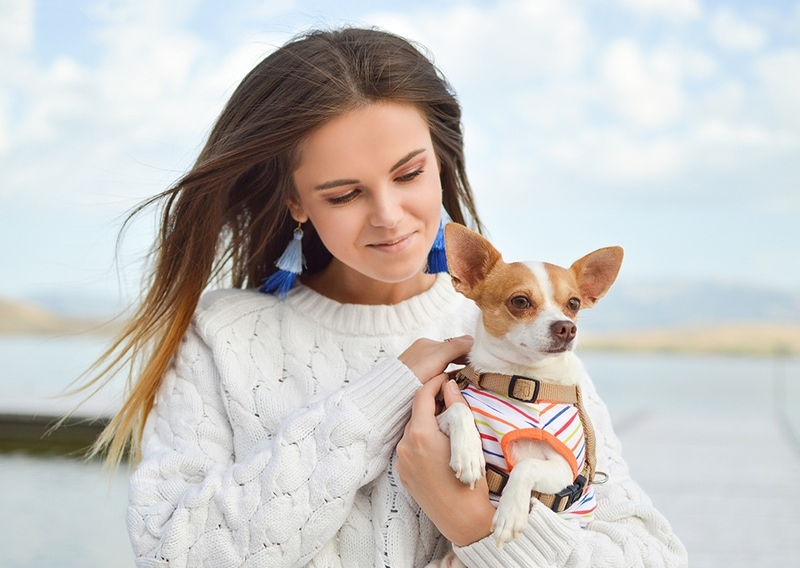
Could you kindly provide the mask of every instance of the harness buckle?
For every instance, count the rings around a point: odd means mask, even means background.
[[[508,388],[508,397],[524,402],[535,402],[538,398],[541,384],[539,380],[519,375],[512,375]],[[515,395],[514,393],[517,381],[525,381],[525,382],[533,385],[533,395],[527,398]]]
[[[587,483],[587,479],[582,475],[578,475],[574,483],[568,486],[554,495],[554,500],[551,509],[555,512],[563,512],[577,502],[582,495],[585,487]]]

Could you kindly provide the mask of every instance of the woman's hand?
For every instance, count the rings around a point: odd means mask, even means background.
[[[439,428],[435,414],[435,396],[448,378],[446,374],[441,373],[430,380],[417,391],[413,401],[411,418],[397,447],[398,460],[397,470],[403,485],[445,537],[456,545],[465,546],[483,538],[491,533],[491,523],[496,509],[490,504],[485,476],[478,482],[474,490],[458,480],[449,465],[450,455],[450,440]],[[444,390],[446,407],[455,404],[466,404],[455,382],[450,381]]]
[[[451,362],[463,362],[463,359],[472,347],[473,341],[471,336],[466,335],[460,337],[452,338],[445,341],[439,341],[423,338],[417,340],[397,358],[408,367],[423,384],[442,373]]]

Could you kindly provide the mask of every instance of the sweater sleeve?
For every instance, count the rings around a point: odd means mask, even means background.
[[[210,347],[191,327],[162,385],[145,428],[142,460],[131,477],[127,523],[138,567],[169,566],[238,566],[243,564],[293,566],[306,565],[330,541],[345,522],[359,488],[371,482],[386,466],[410,413],[411,399],[419,384],[412,372],[395,358],[387,358],[362,377],[289,413],[275,430],[254,441],[246,455],[236,455],[233,438],[245,434],[232,419],[232,405],[240,404],[222,388]]]
[[[645,568],[681,568],[688,565],[686,550],[665,518],[657,511],[648,497],[630,476],[628,467],[621,455],[621,444],[614,432],[608,411],[590,380],[583,390],[586,406],[596,434],[598,469],[610,475],[607,483],[595,486],[597,508],[594,519],[585,528],[581,528],[578,522],[565,520],[538,501],[534,499],[526,530],[516,540],[498,549],[491,535],[466,547],[454,547],[459,558],[469,567],[550,567],[585,568],[599,566],[635,566]]]

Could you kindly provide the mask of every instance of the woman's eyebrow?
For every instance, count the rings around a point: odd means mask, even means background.
[[[314,187],[315,190],[320,191],[346,185],[351,185],[361,183],[356,179],[338,179],[323,183]],[[391,167],[389,171],[391,172],[397,169],[421,153],[426,152],[425,147],[411,151]]]
[[[347,185],[358,184],[360,180],[350,179],[340,179],[326,182],[322,184],[315,186],[314,190],[324,190],[329,189],[340,186]]]
[[[425,148],[421,148],[412,151],[402,158],[395,164],[390,168],[390,172],[395,170],[403,165],[419,154],[425,151]]]

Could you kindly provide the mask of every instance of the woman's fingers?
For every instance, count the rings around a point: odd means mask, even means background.
[[[459,385],[453,380],[448,380],[443,389],[445,408],[449,408],[453,404],[458,403],[467,404],[467,403],[461,392]]]
[[[428,427],[431,420],[435,423],[436,405],[436,397],[445,382],[450,378],[446,373],[441,373],[432,378],[421,386],[415,394],[412,403],[412,416],[411,421],[420,420],[424,422]]]
[[[439,341],[423,338],[416,341],[398,357],[417,377],[423,383],[427,383],[434,377],[439,375],[452,362],[462,360],[472,347],[473,340],[471,336],[460,336],[443,341]]]

